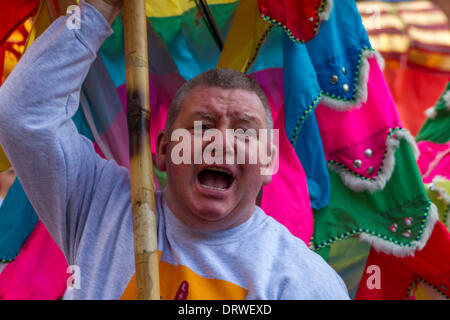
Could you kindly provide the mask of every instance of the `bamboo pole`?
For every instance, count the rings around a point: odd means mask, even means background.
[[[160,300],[159,277],[159,259],[157,251],[157,242],[154,193],[152,161],[149,134],[150,114],[147,34],[145,0],[127,0],[123,2],[126,70],[127,104],[127,114],[130,148],[130,178],[132,209],[137,293],[137,300]]]

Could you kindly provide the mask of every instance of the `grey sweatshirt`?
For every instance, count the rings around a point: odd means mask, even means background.
[[[53,238],[62,250],[69,264],[77,267],[75,288],[66,290],[65,299],[119,299],[135,273],[130,197],[129,174],[127,169],[98,156],[89,140],[78,133],[71,118],[78,109],[81,85],[102,43],[112,32],[110,26],[95,8],[81,1],[81,30],[66,28],[67,17],[58,18],[32,45],[0,89],[0,142],[13,166],[23,187],[35,210]],[[155,195],[158,236],[158,249],[162,254],[160,266],[161,272],[161,291],[164,299],[173,299],[184,283],[189,284],[187,298],[308,299],[348,299],[346,287],[342,280],[326,262],[280,224],[257,207],[249,220],[233,229],[216,232],[201,232],[190,228],[179,220],[166,206],[163,189]]]

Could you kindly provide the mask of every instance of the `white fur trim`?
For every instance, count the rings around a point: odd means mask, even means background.
[[[328,20],[331,14],[331,13],[333,6],[333,0],[324,0],[325,2],[324,8],[322,12],[319,15],[320,19],[323,21],[324,21]]]
[[[340,176],[343,182],[347,187],[356,192],[360,192],[366,190],[373,194],[376,191],[384,189],[385,185],[390,179],[395,167],[395,151],[400,144],[399,139],[405,139],[410,145],[413,150],[414,154],[417,160],[419,154],[419,150],[414,139],[409,131],[405,129],[394,132],[394,134],[397,138],[392,136],[387,138],[385,143],[387,152],[382,164],[383,169],[381,173],[376,176],[373,180],[362,180],[346,169],[332,163],[328,164],[329,168],[337,172]]]
[[[415,139],[410,132],[410,131],[404,128],[402,130],[398,131],[395,132],[395,134],[398,138],[402,138],[406,140],[409,144],[412,150],[416,160],[418,159],[420,155],[420,151],[416,143]]]
[[[427,118],[431,119],[435,119],[435,118],[437,114],[436,110],[435,110],[434,106],[431,107],[425,110],[425,114]]]
[[[443,96],[443,98],[446,104],[447,109],[450,110],[450,90],[446,92]]]
[[[369,74],[370,69],[370,65],[368,59],[375,57],[380,67],[384,66],[384,62],[381,56],[376,51],[370,50],[366,50],[362,52],[361,65],[359,71],[358,84],[356,88],[356,96],[354,102],[344,101],[336,99],[323,95],[321,101],[322,103],[335,110],[340,111],[345,111],[358,108],[367,101],[368,94],[367,89],[367,85]]]
[[[397,245],[391,242],[366,233],[361,233],[359,237],[361,241],[367,242],[378,252],[384,252],[382,253],[393,255],[400,258],[410,256],[414,256],[416,250],[422,250],[425,246],[433,230],[436,223],[439,219],[437,209],[435,205],[431,203],[431,205],[427,219],[425,228],[421,237],[419,240],[415,240],[411,242],[411,246],[403,246]]]

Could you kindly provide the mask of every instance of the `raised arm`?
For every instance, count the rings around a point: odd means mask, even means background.
[[[17,173],[19,179],[34,208],[54,239],[63,250],[70,263],[76,253],[76,248],[87,220],[87,214],[92,196],[105,170],[114,170],[126,181],[126,171],[102,159],[96,155],[90,141],[80,135],[71,119],[79,105],[80,88],[101,44],[112,32],[108,21],[113,18],[118,10],[100,11],[80,0],[81,14],[81,29],[67,28],[68,17],[60,17],[32,44],[8,78],[0,88],[0,142]]]

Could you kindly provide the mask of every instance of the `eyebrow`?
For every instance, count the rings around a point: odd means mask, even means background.
[[[262,122],[257,118],[249,115],[243,114],[233,114],[232,116],[233,120],[235,120],[250,123],[255,123],[259,124]]]
[[[219,117],[216,115],[211,113],[203,112],[196,112],[191,116],[194,118],[199,118],[211,120],[215,120]]]

